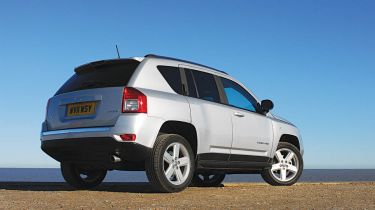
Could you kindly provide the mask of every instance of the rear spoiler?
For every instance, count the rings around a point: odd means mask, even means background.
[[[140,63],[142,60],[138,58],[129,58],[125,59],[113,59],[96,61],[85,64],[82,65],[75,68],[74,70],[77,74],[78,73],[91,69],[105,65],[119,64],[133,62]]]

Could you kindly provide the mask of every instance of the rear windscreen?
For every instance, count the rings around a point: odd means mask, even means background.
[[[57,91],[55,95],[81,90],[98,88],[126,86],[134,72],[140,62],[133,60],[128,61],[119,63],[108,63],[101,65],[89,66],[77,72]]]

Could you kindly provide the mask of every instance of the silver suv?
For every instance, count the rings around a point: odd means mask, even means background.
[[[150,182],[157,191],[166,192],[175,192],[183,190],[189,185],[208,187],[221,185],[226,174],[245,173],[260,173],[266,182],[272,185],[293,185],[299,178],[303,169],[303,149],[302,140],[298,130],[293,124],[270,113],[273,103],[269,100],[260,101],[242,84],[224,72],[199,64],[178,59],[153,55],[148,55],[141,58],[118,59],[93,62],[77,67],[74,74],[56,93],[48,102],[45,120],[42,125],[41,140],[41,147],[43,151],[61,163],[62,175],[69,184],[77,188],[88,188],[96,186],[102,182],[108,170],[145,171]]]

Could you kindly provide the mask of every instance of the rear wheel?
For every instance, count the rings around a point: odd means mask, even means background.
[[[64,178],[67,183],[76,188],[81,189],[87,189],[92,188],[98,185],[103,181],[105,177],[107,172],[106,170],[96,169],[87,169],[83,167],[76,164],[70,163],[63,163],[65,162],[61,163],[61,171]]]
[[[301,176],[303,168],[303,160],[301,155],[298,149],[294,145],[285,142],[281,142],[278,146],[273,161],[272,167],[267,169],[263,170],[261,174],[264,180],[268,183],[275,186],[286,186],[295,184]]]
[[[203,172],[201,173],[195,173],[195,174],[192,180],[192,185],[198,187],[219,187],[225,178],[225,174],[215,174],[207,172]]]
[[[176,192],[184,190],[190,183],[194,172],[194,156],[190,145],[182,136],[174,134],[163,134],[158,136],[152,152],[148,161],[146,161],[146,173],[149,180],[155,190],[162,192]]]

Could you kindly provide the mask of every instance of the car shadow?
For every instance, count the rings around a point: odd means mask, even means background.
[[[76,191],[78,190],[63,182],[0,182],[0,190],[10,190],[31,191]],[[88,190],[91,191],[100,191],[117,192],[140,193],[156,193],[148,182],[108,182],[104,183],[94,188]]]

